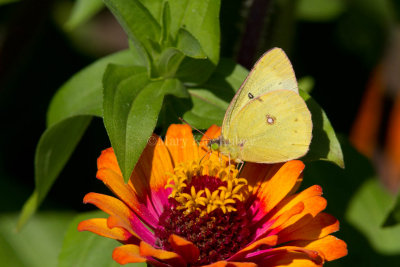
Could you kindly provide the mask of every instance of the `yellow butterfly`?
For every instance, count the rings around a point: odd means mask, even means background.
[[[220,138],[212,140],[209,143],[212,149],[216,149],[238,162],[245,161],[263,163],[273,163],[282,162],[301,157],[307,153],[312,137],[312,124],[311,115],[303,99],[299,96],[297,83],[293,68],[288,58],[281,48],[273,48],[265,53],[257,62],[232,100],[227,110],[223,121],[221,134]]]

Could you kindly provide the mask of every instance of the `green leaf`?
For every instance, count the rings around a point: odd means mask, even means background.
[[[185,57],[182,62],[177,71],[175,77],[179,79],[186,84],[190,86],[200,85],[204,83],[209,77],[215,69],[215,65],[208,59],[200,59]]]
[[[102,0],[76,0],[69,18],[68,19],[65,25],[66,29],[71,30],[84,23],[87,21],[97,13],[104,7]]]
[[[345,1],[341,0],[299,0],[297,6],[297,18],[308,21],[327,21],[332,20],[336,18],[341,14],[342,14],[345,9]]]
[[[77,73],[69,79],[66,83],[62,85],[53,98],[50,104],[47,115],[47,126],[49,127],[69,117],[77,115],[85,115],[102,116],[102,103],[103,99],[102,86],[102,77],[107,65],[113,63],[123,65],[140,65],[138,55],[134,55],[131,51],[125,50],[100,59],[90,65]]]
[[[170,31],[171,19],[171,15],[169,3],[170,2],[166,1],[163,6],[163,13],[161,22],[162,22],[161,27],[161,31],[162,31],[161,36],[162,40],[161,38],[160,44],[165,47],[167,45],[169,45],[170,39]]]
[[[48,212],[41,213],[34,217],[26,227],[19,232],[16,231],[15,227],[18,216],[17,214],[0,214],[0,261],[2,266],[23,267],[53,267],[57,265],[57,256],[60,252],[65,231],[74,214],[70,212],[55,212],[53,213]]]
[[[182,52],[175,48],[166,48],[168,49],[164,50],[160,57],[158,64],[158,71],[160,76],[166,78],[174,77],[181,63],[185,56]]]
[[[400,225],[388,228],[382,228],[381,226],[388,212],[393,205],[394,199],[383,187],[377,179],[370,179],[365,182],[354,195],[349,205],[346,215],[347,220],[361,231],[368,239],[373,247],[379,252],[387,254],[400,254]]]
[[[36,186],[35,190],[23,207],[18,225],[20,229],[34,213],[45,197],[54,182],[65,165],[77,144],[81,138],[89,123],[91,116],[102,116],[102,76],[107,65],[112,62],[123,64],[132,64],[138,61],[136,56],[127,50],[116,53],[99,60],[80,71],[67,81],[57,92],[53,98],[50,105],[47,116],[47,123],[48,127],[41,137],[36,149],[35,160],[35,178]]]
[[[394,207],[393,207],[385,220],[384,224],[382,225],[385,227],[394,226],[400,224],[400,194],[398,194],[397,197]]]
[[[150,70],[151,65],[147,57],[147,53],[152,54],[152,46],[151,41],[159,41],[161,38],[161,29],[160,25],[150,12],[140,1],[136,0],[123,1],[117,0],[104,0],[104,2],[117,19],[123,28],[145,62],[148,62],[146,67]]]
[[[340,144],[337,139],[335,132],[326,114],[316,101],[309,95],[305,91],[299,90],[301,97],[305,100],[308,107],[311,113],[312,117],[313,126],[312,135],[312,139],[309,152],[302,159],[306,161],[321,160],[331,161],[341,167],[344,168],[343,156]]]
[[[128,180],[136,163],[156,125],[159,112],[166,94],[172,94],[181,97],[185,95],[185,89],[178,80],[162,80],[150,81],[146,72],[134,73],[131,68],[113,65],[109,65],[105,73],[103,82],[104,88],[104,121],[108,135],[117,157],[119,165],[125,179]]]
[[[191,97],[192,103],[191,109],[185,112],[183,116],[184,119],[196,128],[205,129],[209,127],[213,124],[221,125],[225,112],[230,102],[234,95],[234,93],[241,85],[248,73],[248,71],[230,59],[226,59],[222,58],[210,79],[200,87],[190,89],[189,92]]]
[[[298,80],[298,85],[299,89],[308,93],[309,94],[311,93],[314,88],[315,82],[314,78],[311,76],[305,76],[299,79]]]
[[[220,1],[212,0],[197,1],[193,0],[170,0],[171,13],[174,14],[171,18],[171,35],[174,37],[178,36],[180,29],[184,29],[191,34],[200,45],[201,49],[207,57],[207,60],[201,59],[185,58],[177,75],[182,81],[195,84],[200,84],[207,80],[214,70],[219,60],[220,40],[219,15]],[[193,41],[190,47],[185,47],[188,53],[193,53],[193,48],[198,49],[193,46]],[[183,49],[181,43],[181,50]]]
[[[44,132],[36,148],[35,159],[35,191],[24,205],[20,217],[18,224],[18,228],[21,228],[33,214],[46,196],[52,185],[65,165],[75,148],[89,124],[91,119],[90,116],[74,116],[53,125]]]
[[[113,0],[104,0],[104,2],[110,10],[113,13],[132,41],[139,41],[143,42],[147,39],[154,40],[160,40],[161,28],[159,24],[149,11],[140,1],[136,0],[125,1]]]
[[[171,32],[172,36],[177,36],[180,29],[183,28],[192,34],[199,42],[203,50],[215,65],[218,63],[219,57],[220,34],[219,21],[219,17],[220,1],[214,0],[206,0],[202,1],[190,0],[170,0],[171,11],[174,15],[171,18]]]
[[[160,0],[139,0],[142,5],[147,9],[160,25],[162,24],[164,10],[166,1]]]
[[[189,92],[193,105],[192,109],[183,115],[184,120],[192,125],[197,128],[205,129],[212,125],[212,124],[221,125],[224,115],[229,103],[226,102],[217,97],[211,92],[209,90],[201,89],[190,89]]]
[[[79,222],[92,218],[104,218],[107,214],[97,211],[95,212],[90,212],[81,214],[75,217],[68,227],[59,257],[58,267],[70,267],[68,266],[81,267],[94,266],[102,267],[121,266],[112,259],[112,253],[115,248],[121,245],[120,243],[115,240],[100,236],[88,231],[80,232],[77,229]],[[144,262],[139,264],[132,264],[132,266],[146,266]]]
[[[200,44],[196,38],[186,30],[182,28],[181,28],[178,33],[177,42],[177,48],[181,51],[187,56],[194,58],[204,59],[208,57],[202,49]]]

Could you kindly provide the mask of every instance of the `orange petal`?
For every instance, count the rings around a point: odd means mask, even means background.
[[[228,262],[227,267],[257,267],[257,264],[256,264],[252,262]]]
[[[190,126],[185,124],[183,125],[177,124],[173,124],[168,128],[165,139],[165,143],[172,157],[175,166],[182,162],[188,161],[197,160],[199,156],[198,151],[198,146],[193,137],[192,130]]]
[[[147,262],[147,261],[146,257],[144,257],[140,256],[139,252],[139,248],[137,245],[133,245],[129,244],[130,245],[126,245],[115,248],[112,256],[115,261],[123,265],[129,263],[134,263]]]
[[[150,243],[154,243],[155,239],[154,235],[141,221],[124,203],[117,199],[113,197],[106,195],[95,193],[88,193],[84,198],[84,203],[90,203],[95,205],[102,210],[111,215],[108,221],[108,225],[110,228],[115,227],[120,227],[125,229],[138,238]],[[139,232],[139,235],[135,234]]]
[[[132,211],[128,208],[127,208],[125,204],[119,200],[115,198],[110,196],[97,193],[88,193],[84,198],[83,203],[90,203],[95,205],[99,208],[105,212],[118,218],[119,222],[119,226],[122,227],[132,233],[134,233],[131,225],[129,221],[129,218],[134,215]]]
[[[157,228],[157,214],[151,213],[143,203],[139,201],[132,187],[124,183],[123,177],[110,169],[103,168],[98,170],[97,174],[97,178],[103,181],[111,191],[142,219],[150,226],[153,228]]]
[[[191,242],[181,237],[174,234],[169,237],[169,242],[172,246],[175,252],[177,253],[184,258],[186,262],[193,263],[197,261],[200,254],[200,252],[198,248]]]
[[[281,229],[283,229],[295,224],[296,223],[300,223],[300,225],[304,225],[307,221],[307,219],[311,219],[315,217],[317,214],[326,208],[327,202],[323,197],[320,196],[316,196],[303,200],[304,208],[302,212],[291,217],[283,224],[282,223]],[[299,221],[302,220],[304,221]]]
[[[205,133],[201,140],[201,143],[206,143],[204,142],[211,139],[215,139],[218,138],[221,134],[221,127],[214,124],[215,125],[211,125],[207,131]]]
[[[289,192],[287,196],[290,196],[296,193],[300,187],[302,182],[303,182],[303,172],[297,179],[297,180],[291,191]]]
[[[289,252],[278,254],[274,256],[268,258],[268,260],[265,265],[261,265],[259,266],[272,267],[322,267],[324,263],[320,262],[315,262],[309,258],[306,254],[292,251],[293,252]]]
[[[264,212],[265,214],[272,210],[292,189],[296,184],[297,180],[304,168],[304,164],[300,161],[296,160],[291,161],[287,162],[269,179],[263,182],[257,195],[260,200],[260,207]]]
[[[246,162],[241,172],[240,177],[242,177],[246,178],[250,187],[253,188],[252,193],[256,195],[260,188],[260,187],[264,181],[264,180],[269,179],[278,171],[283,164],[263,164],[248,162]]]
[[[100,169],[105,168],[113,170],[116,173],[122,176],[121,170],[120,170],[115,153],[114,154],[113,148],[109,148],[102,151],[100,156],[97,160],[97,168]]]
[[[262,246],[266,246],[271,247],[276,245],[278,238],[276,235],[271,235],[273,236],[268,236],[258,240],[247,246],[238,252],[233,255],[230,259],[231,260],[243,260],[246,255],[258,249]]]
[[[303,212],[305,208],[305,206],[303,202],[299,202],[289,210],[283,213],[275,219],[274,223],[268,228],[271,229],[279,228],[279,229],[283,228],[282,225],[284,225],[288,220],[294,216],[299,214]],[[277,232],[279,231],[274,231]]]
[[[322,194],[322,189],[319,185],[315,185],[308,188],[297,194],[289,196],[284,199],[270,212],[269,216],[272,220],[276,218],[286,211],[291,209],[294,206],[298,204],[296,203],[302,202],[307,199],[316,196],[321,196]]]
[[[142,192],[148,189],[154,190],[158,190],[164,187],[168,178],[167,173],[173,173],[173,167],[170,155],[163,141],[157,135],[153,134],[149,140],[152,140],[146,147],[142,153],[140,158],[135,168],[132,176],[130,180],[134,186],[137,192]]]
[[[295,240],[314,240],[319,239],[339,230],[339,222],[336,218],[329,214],[325,213],[320,213],[315,217],[310,219],[304,220],[302,223],[298,222],[282,230],[279,234],[279,244],[290,241]]]
[[[331,235],[325,237],[314,241],[296,241],[290,242],[290,246],[296,246],[303,247],[307,249],[318,251],[323,256],[325,260],[330,261],[343,257],[347,255],[347,246],[345,242]]]
[[[248,260],[258,263],[262,266],[292,266],[293,262],[292,263],[293,259],[302,259],[304,264],[306,264],[302,266],[322,266],[324,260],[322,256],[317,251],[301,247],[293,246],[284,246],[275,248],[257,251],[252,254],[247,256]]]
[[[139,198],[145,198],[145,194],[149,195],[153,191],[164,190],[168,177],[168,173],[173,173],[173,166],[170,155],[163,141],[157,135],[153,134],[150,138],[148,143],[141,155],[134,169],[130,179],[130,182]]]
[[[186,261],[179,255],[176,253],[160,249],[156,249],[150,245],[145,242],[142,241],[140,244],[139,251],[140,251],[140,255],[146,257],[152,257],[158,259],[163,262],[172,266],[181,267],[186,267],[187,265]]]
[[[123,242],[125,241],[132,240],[132,234],[125,230],[121,228],[114,228],[110,229],[107,224],[107,219],[105,218],[92,218],[94,219],[90,219],[80,222],[78,225],[78,231],[89,231],[99,235],[105,237],[118,240]]]

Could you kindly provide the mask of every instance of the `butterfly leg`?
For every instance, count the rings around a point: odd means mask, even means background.
[[[244,161],[240,161],[238,171],[238,173],[240,173],[244,165]]]
[[[212,153],[208,151],[208,152],[204,154],[202,158],[200,159],[200,163],[201,163],[203,159],[207,156],[210,156],[211,154]]]

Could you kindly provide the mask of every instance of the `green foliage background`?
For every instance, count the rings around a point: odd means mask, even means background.
[[[30,2],[1,1],[0,22],[8,31],[0,32],[2,39],[0,109],[4,129],[1,133],[0,168],[1,201],[0,232],[0,261],[8,266],[116,266],[110,256],[116,242],[87,233],[77,233],[76,226],[82,218],[103,216],[96,212],[76,215],[76,211],[88,211],[81,203],[84,194],[91,191],[105,192],[104,187],[95,179],[96,159],[102,149],[113,145],[125,179],[129,176],[152,131],[163,134],[170,123],[177,123],[179,115],[196,127],[204,129],[214,123],[220,124],[228,104],[248,72],[240,63],[249,68],[263,52],[274,46],[282,47],[288,54],[294,66],[302,95],[312,113],[314,126],[311,150],[303,159],[307,165],[303,186],[321,184],[329,204],[327,211],[339,218],[342,230],[335,235],[348,242],[349,256],[327,265],[348,266],[400,265],[400,227],[395,197],[381,185],[371,163],[352,148],[347,137],[370,72],[379,62],[393,28],[398,27],[398,5],[396,1],[290,0],[265,1],[260,15],[240,1],[179,1],[175,0],[129,1],[106,0],[48,1],[35,5]],[[88,38],[96,30],[95,23],[112,17],[107,9],[111,11],[127,35],[127,40],[120,27],[124,50],[116,45],[106,49],[99,44],[113,37],[99,30],[104,39]],[[338,140],[332,126],[342,135]],[[17,215],[24,202],[22,213]],[[381,228],[385,222],[389,227]]]

